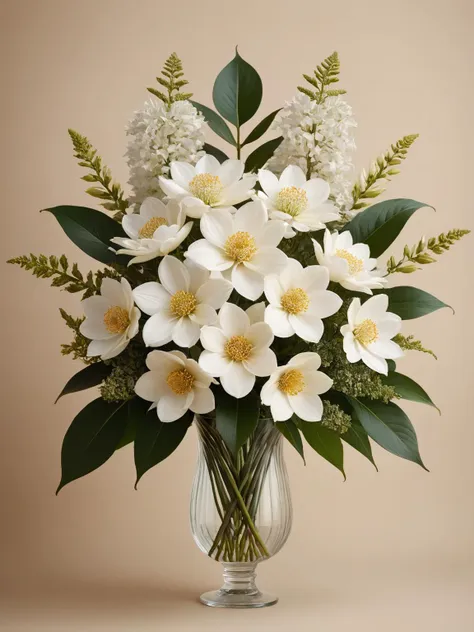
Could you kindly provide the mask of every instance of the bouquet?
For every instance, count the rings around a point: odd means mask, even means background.
[[[150,98],[127,126],[131,194],[127,197],[86,137],[68,130],[90,195],[101,203],[101,210],[76,206],[47,208],[74,244],[105,267],[84,274],[63,256],[29,255],[9,260],[68,291],[82,295],[80,315],[61,314],[73,337],[61,350],[86,365],[68,381],[58,397],[97,386],[101,393],[76,416],[63,439],[61,488],[103,465],[116,451],[133,442],[137,483],[146,472],[173,453],[194,421],[200,440],[200,467],[194,485],[192,520],[197,543],[210,556],[225,563],[251,565],[274,554],[287,538],[291,517],[286,478],[281,461],[282,436],[304,457],[304,442],[344,474],[343,447],[355,449],[374,464],[371,441],[398,456],[423,466],[413,425],[399,405],[401,398],[436,406],[420,384],[396,370],[398,360],[410,350],[435,355],[409,333],[409,321],[447,306],[442,301],[419,288],[397,281],[433,262],[469,231],[458,229],[405,246],[398,256],[383,256],[411,216],[427,204],[411,199],[392,199],[373,203],[396,174],[418,135],[403,136],[353,182],[354,119],[339,82],[338,53],[328,56],[297,89],[298,95],[242,132],[261,106],[263,89],[260,75],[236,52],[234,59],[219,73],[212,90],[213,108],[193,101],[177,54],[169,56]],[[218,137],[225,151],[205,141],[209,129]],[[238,592],[228,572],[227,596]]]

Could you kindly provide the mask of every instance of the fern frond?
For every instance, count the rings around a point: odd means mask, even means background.
[[[167,94],[153,88],[147,88],[148,91],[162,101],[169,107],[173,102],[190,99],[193,93],[181,93],[180,90],[190,82],[182,78],[184,75],[182,62],[174,51],[164,63],[163,71],[161,71],[162,77],[156,77],[156,81],[167,90]]]
[[[298,90],[310,98],[318,103],[322,103],[327,97],[345,94],[346,91],[341,89],[333,90],[328,87],[339,81],[340,63],[337,51],[328,56],[313,72],[313,76],[305,74],[303,76],[306,81],[315,89],[314,91],[302,86],[298,86]]]
[[[428,354],[437,359],[438,359],[434,352],[426,348],[422,345],[421,341],[415,340],[413,335],[405,336],[401,334],[397,334],[393,339],[394,342],[399,345],[402,349],[410,351],[412,350],[417,351]]]

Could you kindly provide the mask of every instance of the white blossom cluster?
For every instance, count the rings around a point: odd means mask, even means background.
[[[320,104],[303,94],[299,94],[290,101],[280,113],[274,125],[274,130],[283,136],[283,141],[268,164],[268,169],[280,174],[288,164],[298,165],[307,173],[310,169],[310,175],[320,177],[329,183],[331,190],[331,197],[341,210],[349,210],[352,201],[351,194],[352,183],[350,177],[353,166],[351,154],[355,149],[353,130],[357,125],[352,116],[352,107],[339,96],[328,97]]]
[[[130,175],[129,183],[133,189],[132,203],[141,204],[148,196],[163,197],[158,181],[159,176],[169,174],[169,166],[172,161],[183,161],[195,164],[201,155],[204,144],[204,118],[189,101],[175,101],[169,108],[162,102],[157,99],[151,99],[144,104],[143,109],[136,111],[127,128],[127,134],[130,138],[126,154]]]

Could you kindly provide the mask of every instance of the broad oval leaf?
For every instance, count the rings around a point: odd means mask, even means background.
[[[262,81],[256,70],[236,52],[234,59],[221,70],[215,81],[213,89],[213,101],[217,111],[227,120],[238,128],[252,118],[259,108],[262,99],[263,91]]]
[[[188,429],[192,422],[193,416],[189,411],[181,418],[174,422],[164,423],[158,419],[156,409],[153,409],[148,412],[143,413],[137,417],[136,426],[136,432],[134,446],[134,454],[137,477],[135,487],[136,488],[140,479],[150,469],[165,459],[174,452],[182,441]]]
[[[335,432],[325,427],[320,422],[306,422],[299,419],[298,424],[307,442],[316,452],[339,470],[343,475],[345,480],[343,447],[340,436]]]
[[[55,404],[62,396],[81,391],[98,385],[109,375],[112,370],[112,365],[107,365],[103,362],[97,362],[87,366],[71,377],[62,390],[55,401]]]
[[[298,428],[292,419],[290,419],[284,422],[277,422],[275,425],[280,432],[297,451],[300,455],[305,463],[304,449],[302,440],[300,432]]]
[[[228,448],[231,454],[235,457],[239,450],[255,429],[259,420],[260,400],[258,394],[252,391],[250,394],[243,398],[237,399],[229,395],[222,388],[218,388],[215,393],[216,403],[216,427]]]
[[[369,436],[382,447],[393,454],[416,463],[427,470],[423,463],[420,455],[415,431],[409,419],[403,410],[391,402],[387,404],[376,400],[358,399],[348,396],[356,416]]]
[[[236,142],[230,129],[220,115],[210,108],[204,105],[194,101],[190,102],[195,106],[197,110],[201,112],[210,128],[219,136],[232,145],[236,147]]]
[[[374,466],[377,471],[378,469],[373,458],[372,449],[368,436],[361,424],[354,419],[350,428],[345,433],[341,434],[341,439],[350,445],[369,460]]]
[[[124,433],[128,418],[127,409],[127,402],[111,403],[105,401],[101,398],[97,398],[86,406],[75,418],[67,431],[62,444],[61,460],[62,474],[60,483],[57,489],[56,494],[67,484],[91,472],[99,467],[112,456]]]
[[[386,294],[389,299],[388,311],[399,315],[404,320],[408,320],[418,318],[426,315],[445,307],[450,307],[450,306],[423,290],[409,286],[397,286],[399,287],[390,288],[374,292],[379,293]]]
[[[203,147],[203,149],[206,153],[211,155],[215,157],[221,164],[225,161],[229,159],[229,157],[223,151],[216,147],[207,143],[205,143]]]
[[[273,155],[278,146],[282,143],[283,137],[279,137],[268,141],[257,148],[248,156],[245,162],[245,172],[255,172],[264,166]]]
[[[268,130],[270,126],[273,122],[276,116],[281,109],[281,107],[265,117],[250,133],[247,137],[242,144],[242,147],[257,140]]]
[[[112,249],[111,239],[117,236],[121,237],[126,236],[120,224],[101,212],[87,207],[73,206],[56,206],[56,207],[44,210],[53,214],[56,218],[66,234],[81,250],[93,258],[105,264],[117,263],[128,260],[116,256]]]
[[[149,407],[149,402],[147,402],[138,397],[133,397],[128,403],[127,415],[128,415],[127,423],[122,437],[116,448],[118,450],[128,445],[135,440],[137,423],[140,418],[145,415]]]
[[[360,212],[349,222],[345,225],[343,230],[349,230],[353,238],[354,243],[366,243],[370,247],[371,256],[375,258],[383,254],[396,238],[415,211],[429,205],[409,199],[400,198],[389,200],[375,204]]]
[[[394,371],[390,371],[387,376],[382,376],[382,381],[387,385],[392,386],[400,397],[404,399],[429,405],[435,407],[440,412],[438,408],[431,399],[424,389],[412,379],[409,377]]]

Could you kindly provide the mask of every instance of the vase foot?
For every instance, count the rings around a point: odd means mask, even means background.
[[[200,597],[200,601],[204,604],[211,607],[230,608],[237,608],[241,609],[248,608],[258,608],[271,606],[277,603],[278,597],[258,591],[249,594],[244,591],[240,592],[236,591],[226,591],[222,590],[211,591],[203,593]]]

